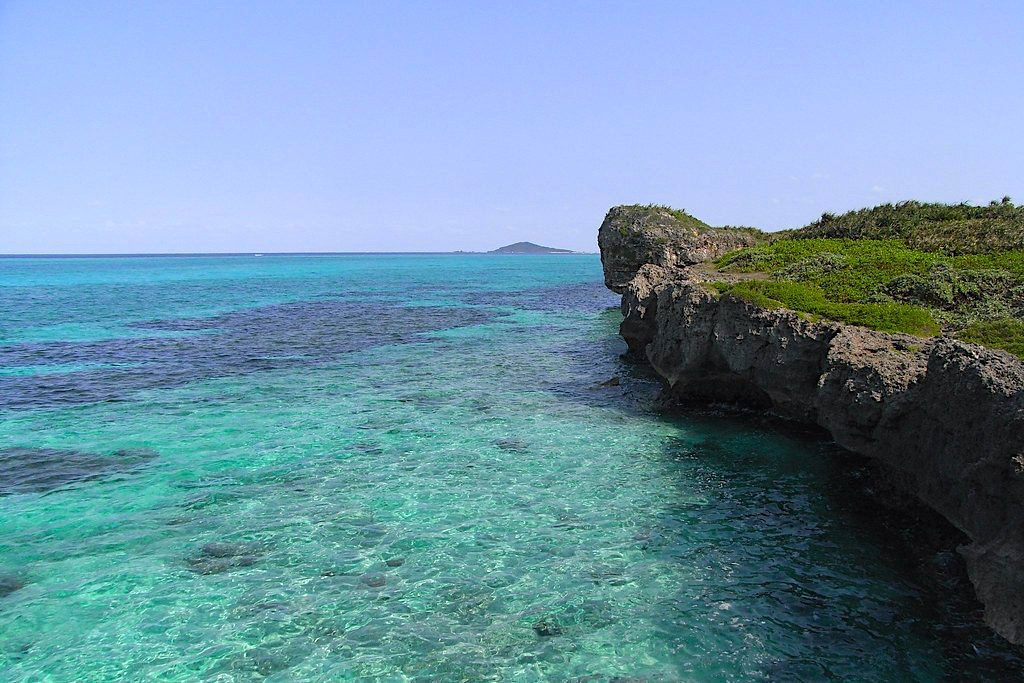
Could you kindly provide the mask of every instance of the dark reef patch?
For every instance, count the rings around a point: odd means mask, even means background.
[[[51,491],[68,485],[97,479],[135,470],[158,457],[155,452],[144,449],[119,450],[109,455],[64,449],[15,447],[0,450],[0,496],[22,493],[39,493]]]
[[[541,637],[548,637],[560,635],[564,634],[564,629],[556,619],[548,617],[533,624],[532,628],[537,635]]]
[[[482,291],[469,293],[462,298],[469,304],[491,306],[506,306],[524,310],[559,312],[598,312],[619,305],[618,297],[610,292],[599,282],[571,284],[548,288],[527,289],[516,291]]]
[[[20,576],[0,573],[0,598],[3,598],[19,590],[25,586],[26,582]]]
[[[379,588],[385,586],[387,582],[386,576],[379,572],[371,572],[362,575],[360,578],[361,583],[371,588]]]
[[[496,447],[502,450],[515,453],[524,453],[529,450],[529,446],[524,440],[516,438],[503,438],[493,441]]]
[[[126,400],[133,391],[176,387],[207,378],[235,376],[270,370],[319,365],[337,361],[340,355],[380,345],[418,341],[423,333],[486,322],[498,315],[478,308],[404,307],[378,303],[334,301],[310,301],[274,305],[231,312],[211,318],[151,321],[132,325],[140,329],[195,333],[184,336],[127,338],[89,342],[36,342],[0,346],[0,367],[86,363],[122,366],[59,374],[0,377],[0,405],[10,409],[33,409],[94,402]]]
[[[265,550],[262,545],[254,543],[232,542],[210,542],[201,546],[198,553],[186,559],[186,563],[192,572],[202,575],[211,575],[223,573],[236,569],[254,566]]]

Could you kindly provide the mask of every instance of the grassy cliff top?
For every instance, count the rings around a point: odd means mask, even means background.
[[[827,215],[805,228],[777,235],[770,243],[736,251],[719,258],[714,265],[723,272],[763,274],[768,277],[715,286],[718,290],[767,307],[785,307],[815,318],[827,318],[881,330],[927,336],[944,332],[972,342],[1004,349],[1024,358],[1024,209],[1006,199],[981,207],[903,202],[854,211],[838,216]]]
[[[899,240],[916,249],[954,254],[981,253],[1014,249],[1024,249],[1024,206],[1014,205],[1008,196],[984,206],[973,206],[965,203],[949,204],[908,201],[852,211],[837,215],[826,213],[816,222],[782,236],[789,239],[836,238],[856,239]]]
[[[611,211],[617,211],[638,216],[647,213],[658,212],[667,214],[671,216],[684,226],[692,228],[701,231],[709,229],[711,226],[693,216],[684,210],[665,205],[653,204],[634,204],[614,207]]]
[[[659,204],[634,204],[616,206],[610,211],[624,214],[629,218],[642,216],[643,214],[660,213],[670,216],[681,226],[703,233],[720,231],[725,232],[740,232],[750,234],[760,241],[767,241],[771,235],[755,227],[737,226],[712,226],[690,214],[686,210]]]

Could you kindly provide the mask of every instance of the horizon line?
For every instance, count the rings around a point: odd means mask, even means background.
[[[138,252],[80,253],[76,252],[44,253],[0,253],[0,258],[61,258],[146,257],[210,257],[227,256],[248,257],[279,256],[344,256],[367,255],[485,255],[508,256],[567,255],[594,255],[600,252],[596,252],[568,250],[555,253],[542,254],[520,253],[500,253],[495,250],[487,251],[455,250],[451,251],[312,251],[258,252],[253,251],[237,252]]]

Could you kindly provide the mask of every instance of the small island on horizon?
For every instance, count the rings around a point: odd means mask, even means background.
[[[504,246],[487,253],[494,254],[570,254],[575,252],[569,250],[544,246],[529,242],[524,241]]]

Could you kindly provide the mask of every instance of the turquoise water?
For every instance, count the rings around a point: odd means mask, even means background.
[[[157,680],[580,680],[938,680],[1018,677],[1021,660],[980,624],[976,605],[965,598],[957,558],[947,551],[911,552],[918,530],[910,520],[879,518],[861,497],[860,466],[813,436],[754,419],[703,413],[666,418],[655,411],[656,382],[619,357],[617,299],[602,288],[598,257],[395,256],[0,259],[0,679],[72,681]],[[615,375],[621,386],[598,386]]]

